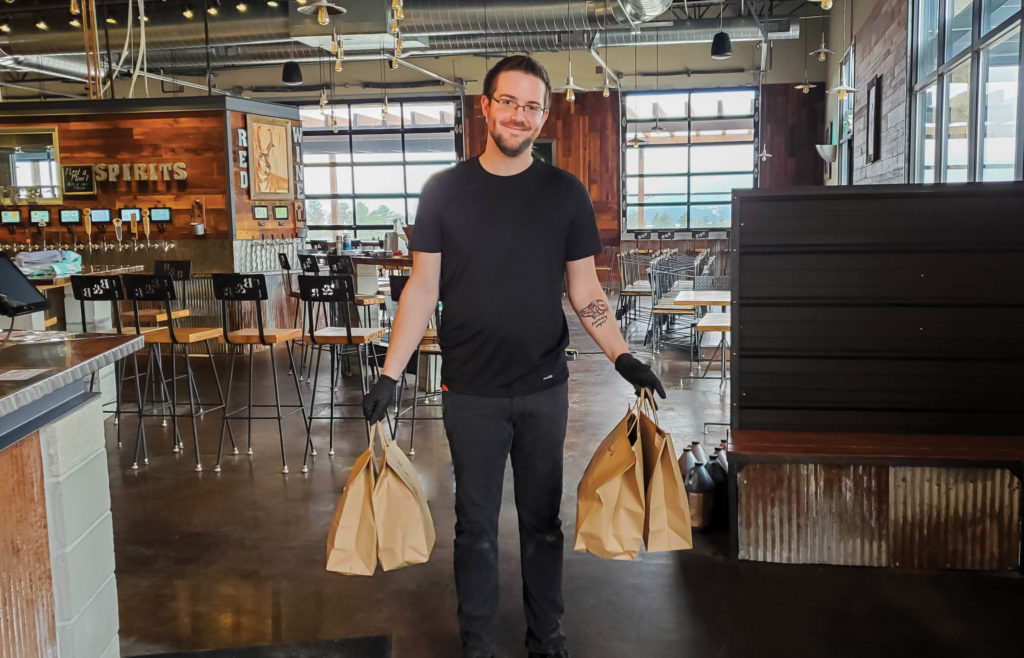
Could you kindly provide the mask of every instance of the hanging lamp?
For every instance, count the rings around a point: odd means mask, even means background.
[[[825,62],[829,54],[834,54],[834,52],[826,47],[825,40],[824,27],[821,36],[821,43],[820,48],[807,54],[816,56],[819,62]]]
[[[634,148],[639,148],[642,144],[646,144],[648,141],[638,130],[624,143]],[[637,42],[638,32],[633,32],[634,46],[634,90],[638,89],[639,75],[637,60],[637,50],[638,46]]]
[[[807,62],[805,57],[804,64],[804,82],[795,86],[794,88],[800,90],[804,94],[808,94],[811,89],[816,87],[817,85],[808,82]],[[804,22],[801,30],[804,41],[804,48],[806,48],[807,37],[806,32],[807,19],[806,4],[803,18]]]
[[[324,0],[320,0],[311,4],[305,4],[297,8],[299,12],[306,15],[315,15],[318,24],[322,26],[327,26],[330,22],[331,17],[345,14],[347,10],[343,7],[338,6]]]
[[[856,88],[850,85],[845,81],[843,68],[840,64],[840,80],[839,85],[828,90],[827,93],[835,93],[840,101],[844,101],[848,94],[854,93],[858,91]],[[849,5],[849,0],[846,0],[846,5],[844,6],[843,19],[843,28],[844,40],[846,36],[846,9]]]
[[[284,63],[282,70],[282,83],[289,86],[294,86],[301,85],[303,81],[301,69],[298,63],[290,60]]]
[[[718,60],[729,59],[732,55],[731,40],[729,36],[723,29],[724,19],[724,1],[720,3],[720,30],[714,35],[711,48],[711,58]]]
[[[578,85],[574,82],[572,71],[571,50],[567,50],[568,68],[568,72],[566,84],[553,90],[557,93],[564,93],[566,101],[571,104],[575,102],[576,92],[586,91],[586,89]],[[571,42],[571,32],[569,40]]]

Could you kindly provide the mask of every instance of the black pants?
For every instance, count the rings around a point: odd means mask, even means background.
[[[498,524],[506,460],[511,455],[519,526],[524,606],[528,629],[526,643],[529,650],[546,654],[566,648],[562,625],[563,605],[562,592],[563,536],[559,514],[562,491],[563,448],[568,412],[568,385],[564,382],[543,391],[518,397],[486,397],[444,392],[444,417],[456,478],[456,533],[454,549],[454,567],[459,605],[458,616],[465,658],[487,657],[494,653],[493,633],[499,598],[498,558]]]

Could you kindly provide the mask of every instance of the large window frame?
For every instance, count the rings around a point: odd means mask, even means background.
[[[348,169],[348,191],[329,193],[312,193],[307,181],[304,202],[317,201],[347,203],[351,210],[351,223],[337,223],[311,224],[307,216],[306,228],[311,232],[347,232],[357,239],[375,239],[381,232],[395,230],[393,223],[359,223],[358,204],[362,202],[368,205],[376,201],[383,204],[400,200],[404,207],[404,225],[413,225],[415,216],[414,206],[418,203],[419,191],[409,192],[409,167],[424,166],[449,166],[464,159],[463,120],[463,101],[457,96],[438,97],[414,97],[392,100],[389,104],[390,111],[399,118],[397,124],[384,127],[359,128],[352,125],[352,106],[366,106],[367,100],[354,99],[335,103],[328,107],[328,116],[332,106],[339,116],[349,117],[337,131],[329,127],[303,127],[303,138],[328,137],[348,146],[341,162],[309,162],[304,151],[303,176],[306,181],[311,170],[324,169],[331,171],[330,178],[337,177],[337,169]],[[407,135],[437,135],[450,133],[453,140],[455,159],[410,160],[407,147]],[[381,193],[359,193],[356,182],[356,167],[381,168],[401,168],[400,191]],[[406,106],[452,103],[454,108],[453,126],[406,126]],[[365,154],[358,150],[358,138],[375,135],[399,135],[401,150],[388,157],[366,160]],[[318,110],[317,105],[300,105],[300,111]]]
[[[984,99],[985,90],[981,88],[981,54],[1016,29],[1021,34],[1018,51],[1017,98],[1014,175],[1015,181],[1024,178],[1024,10],[1020,9],[986,30],[983,24],[983,6],[986,0],[974,0],[971,6],[972,17],[970,45],[946,58],[946,25],[948,9],[955,0],[936,0],[938,17],[937,48],[938,59],[936,68],[926,75],[920,76],[918,39],[921,17],[921,0],[910,3],[910,20],[908,32],[909,71],[913,81],[909,96],[909,117],[916,118],[919,112],[918,103],[923,91],[934,85],[936,102],[934,121],[936,132],[934,136],[932,158],[935,182],[948,182],[947,166],[948,154],[944,146],[949,107],[944,101],[948,96],[947,87],[954,71],[964,63],[969,61],[969,116],[967,130],[967,181],[979,181],[979,156],[981,128],[979,124],[980,104]],[[929,160],[920,141],[925,137],[917,134],[916,121],[909,123],[909,177],[912,182],[924,182],[919,177],[920,159]]]
[[[757,153],[759,146],[759,124],[757,116],[760,99],[755,86],[743,86],[711,89],[705,88],[626,92],[621,95],[620,117],[620,194],[621,212],[620,225],[622,234],[635,234],[639,232],[682,231],[727,231],[731,229],[731,215],[729,225],[694,225],[693,209],[731,206],[731,199],[706,201],[694,200],[695,193],[693,184],[694,178],[705,178],[750,175],[753,189],[758,187]],[[627,104],[629,99],[639,97],[656,97],[676,94],[685,95],[686,116],[660,116],[660,121],[680,128],[684,126],[689,136],[684,144],[644,144],[639,150],[686,148],[686,165],[670,172],[628,174],[627,158],[634,147],[627,143],[627,135],[646,132],[641,126],[653,124],[650,117],[627,118]],[[749,167],[708,171],[693,171],[694,148],[716,145],[721,146],[745,145],[751,148]],[[629,187],[632,180],[668,179],[686,177],[686,190],[679,190],[685,201],[658,203],[629,203]],[[694,95],[721,93],[726,94],[732,92],[752,92],[753,100],[750,113],[694,116],[691,101]],[[629,227],[629,212],[631,208],[676,209],[685,207],[686,226],[666,227]],[[733,121],[752,121],[751,139],[722,139],[718,141],[693,140],[702,123],[709,125],[713,122]]]

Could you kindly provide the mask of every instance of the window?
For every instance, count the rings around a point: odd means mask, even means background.
[[[330,125],[330,107],[326,115],[317,107],[305,107],[300,110],[304,130],[303,149],[303,170],[307,227],[312,231],[347,232],[360,239],[376,239],[394,228],[395,222],[412,225],[422,188],[430,176],[454,164],[459,158],[455,128],[462,115],[456,101],[444,99],[431,101],[396,101],[390,106],[388,115],[382,119],[380,103],[336,104],[334,108],[337,132]]]
[[[1017,141],[1016,114],[1020,105],[1019,90],[1020,80],[1019,69],[1020,31],[1016,30],[1004,36],[981,52],[980,81],[981,92],[979,98],[978,181],[1006,181],[1014,179],[1014,157]]]
[[[1024,56],[1021,41],[1022,0],[914,0],[914,84],[911,96],[913,121],[911,170],[914,182],[948,182],[1021,180],[1024,165],[1024,140],[1017,125],[1023,112],[1020,69]]]
[[[626,119],[623,159],[625,169],[623,181],[625,230],[680,230],[731,227],[731,191],[736,188],[750,188],[755,186],[755,91],[747,89],[737,90],[648,92],[627,94],[624,100]]]
[[[854,107],[854,94],[841,94],[838,100],[839,126],[838,185],[853,185]],[[840,65],[841,72],[840,79],[846,85],[855,86],[854,55],[853,46],[847,50]]]

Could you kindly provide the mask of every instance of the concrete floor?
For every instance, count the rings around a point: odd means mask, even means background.
[[[365,445],[360,421],[343,421],[336,426],[334,457],[327,457],[326,422],[313,425],[319,454],[309,474],[299,474],[304,435],[298,416],[285,421],[291,475],[281,476],[276,424],[256,423],[253,456],[226,457],[222,474],[212,473],[221,416],[213,412],[199,422],[205,473],[193,473],[189,423],[180,425],[189,452],[172,455],[170,432],[149,421],[150,465],[137,472],[130,471],[133,422],[124,423],[125,448],[115,449],[114,426],[108,423],[109,457],[123,656],[175,650],[193,650],[377,634],[392,634],[397,658],[457,658],[459,654],[452,569],[453,487],[449,452],[440,421],[417,423],[415,463],[428,496],[438,538],[430,563],[368,577],[344,577],[324,570],[326,534],[333,510],[354,459]],[[629,388],[571,317],[570,326],[581,357],[572,364],[570,423],[566,443],[563,521],[567,539],[565,579],[566,628],[575,658],[702,656],[986,656],[1021,655],[1019,624],[1024,607],[1024,581],[1018,576],[959,573],[913,573],[837,567],[771,565],[727,560],[727,536],[696,533],[696,549],[682,554],[643,554],[635,563],[609,561],[571,551],[575,514],[575,487],[597,444],[620,418],[632,396]],[[670,393],[660,412],[662,425],[672,433],[677,451],[701,433],[702,422],[727,419],[727,398],[720,395],[717,379],[690,381],[685,353],[671,350],[657,355],[655,366]],[[502,559],[499,657],[525,656],[515,515],[509,469],[501,522]],[[257,363],[258,401],[272,402],[267,359]],[[351,403],[359,401],[357,378],[345,378],[340,395]],[[403,423],[400,443],[408,443],[408,425]],[[720,431],[707,438],[710,446],[724,436]]]

